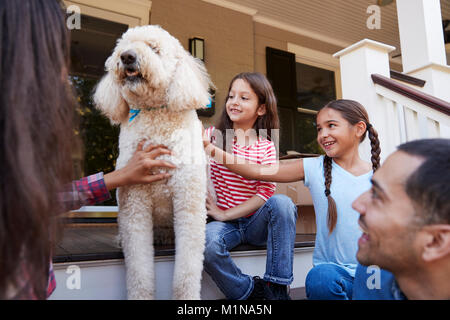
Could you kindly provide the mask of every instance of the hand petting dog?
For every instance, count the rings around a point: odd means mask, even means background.
[[[155,159],[162,155],[170,155],[171,151],[164,145],[149,145],[144,148],[145,141],[144,140],[139,143],[136,151],[125,167],[104,175],[105,184],[108,190],[111,190],[125,185],[146,184],[169,178],[172,174],[166,173],[153,174],[151,170],[155,167],[173,169],[177,167],[174,164],[168,161],[160,160]]]

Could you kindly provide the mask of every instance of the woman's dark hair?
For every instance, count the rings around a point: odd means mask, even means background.
[[[54,0],[1,0],[0,5],[0,33],[1,37],[0,58],[0,202],[0,299],[8,299],[25,282],[35,297],[43,299],[46,295],[50,258],[56,232],[56,214],[61,212],[57,197],[58,190],[72,178],[72,170],[71,147],[74,141],[73,126],[75,100],[68,84],[69,42],[61,2]]]
[[[279,129],[279,121],[277,109],[277,103],[276,98],[270,83],[264,75],[258,72],[244,72],[236,75],[231,81],[228,90],[221,116],[215,128],[222,134],[222,137],[233,138],[226,135],[226,131],[233,128],[233,123],[227,113],[226,104],[233,84],[237,79],[241,79],[248,83],[258,98],[258,105],[264,104],[266,108],[266,112],[263,116],[259,116],[255,122],[253,128],[259,137],[262,129],[266,129],[267,135],[263,137],[272,140],[271,133],[271,129]],[[223,143],[222,145],[223,151],[229,143]]]
[[[361,137],[360,142],[364,141],[364,140],[368,131],[371,147],[371,159],[373,171],[374,172],[380,167],[380,154],[381,150],[377,132],[370,123],[367,111],[365,109],[361,104],[356,101],[342,99],[337,100],[331,101],[319,110],[322,110],[328,108],[338,111],[344,119],[352,125],[355,125],[361,121],[365,123],[367,127],[366,131]],[[324,159],[325,193],[328,201],[328,223],[329,233],[332,233],[337,223],[337,211],[335,202],[331,194],[330,188],[332,180],[331,170],[332,172],[332,159],[325,154]]]

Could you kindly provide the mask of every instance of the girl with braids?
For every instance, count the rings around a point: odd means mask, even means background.
[[[380,150],[377,132],[370,123],[367,112],[361,104],[355,101],[342,99],[329,102],[317,113],[317,140],[326,155],[315,158],[307,158],[267,165],[245,164],[236,164],[234,157],[209,143],[206,138],[204,142],[206,151],[232,171],[248,179],[252,179],[277,182],[291,182],[302,180],[310,190],[315,210],[317,228],[312,270],[308,273],[306,280],[306,291],[308,299],[351,299],[353,281],[357,264],[356,256],[358,239],[361,235],[357,220],[358,215],[351,205],[356,198],[371,187],[370,180],[374,171],[378,169]],[[368,134],[371,143],[372,163],[367,163],[359,157],[358,147]]]

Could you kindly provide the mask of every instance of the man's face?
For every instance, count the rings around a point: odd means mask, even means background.
[[[420,253],[414,245],[414,240],[417,230],[417,225],[413,205],[404,188],[407,178],[416,170],[423,160],[400,151],[396,151],[388,158],[379,170],[374,173],[372,180],[372,188],[357,199],[353,204],[353,208],[360,213],[359,224],[364,232],[358,242],[359,249],[357,253],[357,260],[364,265],[377,265],[388,270],[402,270],[406,267],[411,268]]]

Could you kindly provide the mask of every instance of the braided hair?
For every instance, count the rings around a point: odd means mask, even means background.
[[[366,132],[361,136],[360,143],[365,139],[367,131],[368,132],[371,148],[371,160],[373,172],[374,172],[380,167],[380,156],[381,150],[377,132],[369,121],[368,113],[362,105],[356,101],[342,99],[336,100],[330,102],[321,109],[329,108],[340,112],[343,118],[353,126],[362,121],[366,124]],[[330,188],[332,181],[332,177],[331,173],[332,169],[332,158],[325,155],[323,164],[324,168],[325,186],[325,196],[327,197],[328,205],[328,211],[327,222],[330,234],[332,233],[337,223],[337,213],[336,204],[331,194]]]

